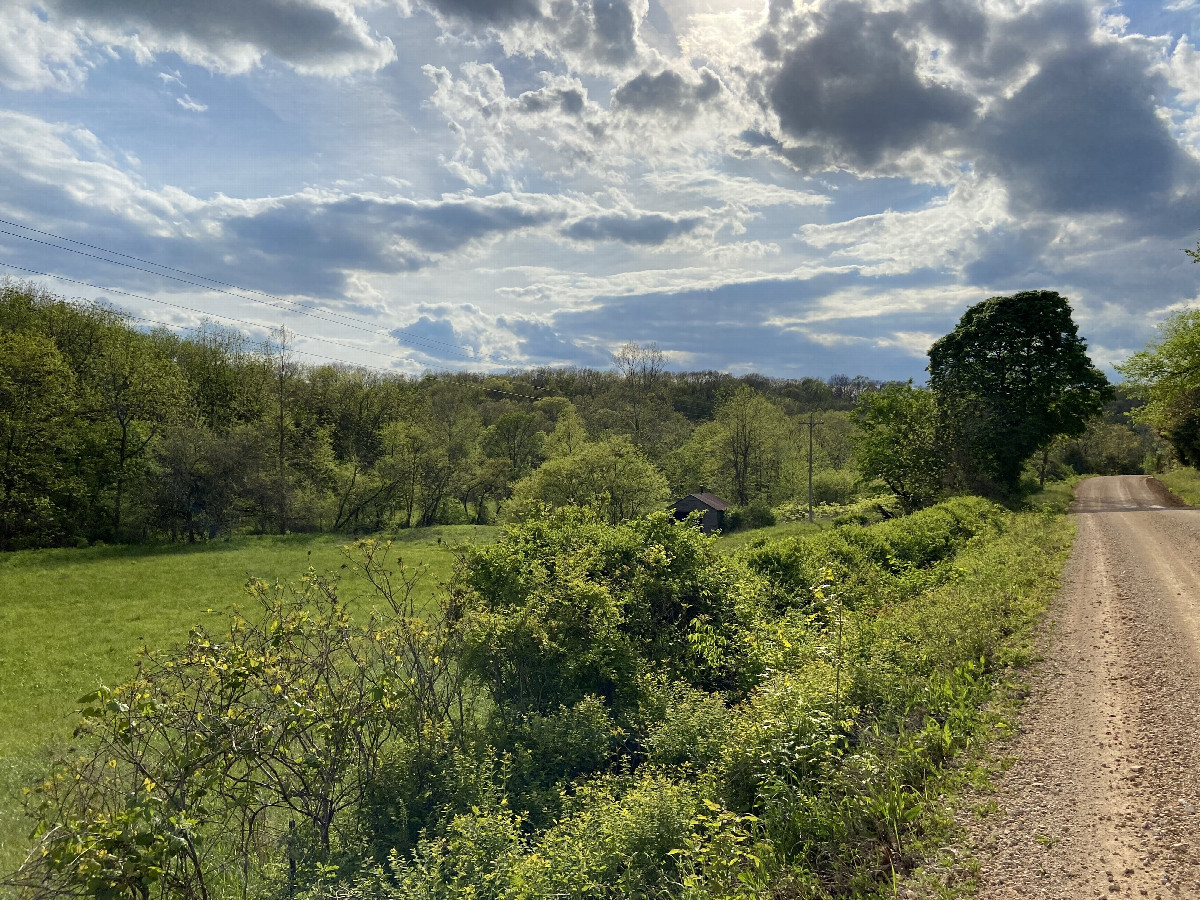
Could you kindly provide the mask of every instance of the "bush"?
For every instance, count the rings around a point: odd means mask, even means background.
[[[860,478],[857,473],[851,470],[826,469],[813,472],[813,503],[844,505],[853,502],[857,497],[857,492]]]
[[[466,616],[467,634],[463,665],[487,689],[501,717],[533,712],[546,716],[591,694],[604,699],[620,725],[637,712],[640,674],[654,668],[666,676],[706,689],[737,687],[745,654],[740,637],[745,622],[757,616],[758,578],[717,550],[713,539],[661,512],[617,526],[605,525],[592,511],[568,507],[539,520],[509,527],[500,543],[468,550],[453,590]]]
[[[696,690],[685,684],[670,685],[659,688],[666,698],[654,712],[646,739],[646,756],[652,764],[671,767],[689,766],[698,771],[706,770],[720,757],[733,723],[734,714],[720,696]]]
[[[776,603],[808,605],[815,599],[814,587],[831,578],[850,603],[857,602],[865,592],[858,587],[880,576],[895,575],[909,570],[927,568],[949,557],[974,535],[998,520],[1001,512],[999,507],[981,498],[965,497],[950,500],[908,516],[867,526],[848,525],[815,535],[771,541],[747,549],[741,555],[750,568],[765,578],[772,587]]]

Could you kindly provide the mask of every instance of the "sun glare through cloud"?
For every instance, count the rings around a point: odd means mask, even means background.
[[[1193,4],[912,0],[563,0],[417,0],[396,4],[311,0],[175,5],[4,0],[0,26],[0,263],[11,277],[38,277],[66,294],[106,297],[129,311],[181,326],[220,315],[268,327],[305,322],[301,308],[334,314],[305,326],[342,343],[348,363],[386,352],[397,369],[596,364],[627,340],[653,341],[696,368],[726,369],[751,356],[762,373],[795,376],[854,370],[880,378],[923,378],[922,336],[944,333],[968,304],[994,294],[1048,287],[1068,296],[1098,359],[1112,360],[1145,342],[1161,309],[1195,303],[1198,284],[1180,248],[1194,246],[1200,223],[1200,60]],[[424,329],[454,345],[407,346],[397,335]],[[779,325],[820,321],[819,330]],[[254,291],[281,299],[268,307]]]

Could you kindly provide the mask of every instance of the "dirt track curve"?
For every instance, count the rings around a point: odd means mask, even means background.
[[[1051,609],[1042,648],[1044,653],[1012,752],[1019,761],[999,780],[999,811],[975,827],[976,855],[981,861],[979,900],[1116,896],[1200,899],[1200,509],[1181,508],[1156,480],[1140,476],[1092,478],[1079,483],[1074,509],[1079,530],[1059,595]]]

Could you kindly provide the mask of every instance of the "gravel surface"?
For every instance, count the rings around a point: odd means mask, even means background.
[[[1185,508],[1155,480],[1141,475],[1087,479],[1079,484],[1074,509],[1079,529],[1060,592],[1049,613],[1042,641],[1043,661],[1033,676],[1032,691],[1010,751],[1017,761],[998,781],[997,812],[969,824],[974,854],[981,863],[979,899],[1117,897],[1200,898],[1200,626],[1200,509]]]

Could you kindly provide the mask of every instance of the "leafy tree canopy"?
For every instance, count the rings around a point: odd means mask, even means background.
[[[935,398],[929,390],[915,388],[909,384],[889,384],[879,391],[863,394],[854,413],[856,425],[855,453],[858,466],[865,476],[882,480],[897,496],[906,510],[914,510],[931,504],[941,492],[945,463],[937,437],[938,414]]]
[[[1079,435],[1112,394],[1105,375],[1091,363],[1066,299],[1051,291],[1028,291],[1005,297],[993,297],[969,308],[953,331],[936,342],[930,350],[930,386],[937,399],[949,444],[955,448],[962,473],[971,484],[1010,490],[1016,486],[1026,459],[1058,435]]]
[[[1159,325],[1159,336],[1117,368],[1147,401],[1146,405],[1137,410],[1133,417],[1152,426],[1165,437],[1182,460],[1191,465],[1200,464],[1200,414],[1198,410],[1200,395],[1200,310],[1183,310],[1172,315]]]
[[[514,485],[512,496],[505,508],[505,515],[512,521],[522,521],[530,517],[539,517],[546,507],[556,509],[566,506],[583,506],[596,509],[612,524],[641,516],[662,507],[670,496],[666,477],[624,436],[613,436],[603,440],[584,443],[571,454],[549,459],[535,471]]]

